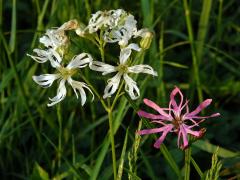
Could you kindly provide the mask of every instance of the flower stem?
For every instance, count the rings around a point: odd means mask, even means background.
[[[62,167],[61,166],[61,162],[62,148],[62,119],[61,112],[61,108],[60,103],[57,107],[57,114],[59,127],[58,140],[58,153],[57,151],[58,155],[58,168]]]
[[[114,175],[114,179],[116,179],[117,175],[116,166],[116,158],[115,147],[114,136],[113,125],[112,110],[111,108],[108,112],[109,126],[109,130],[111,143],[112,155],[113,171]]]
[[[191,154],[191,148],[190,147],[186,149],[185,152],[185,167],[184,180],[189,180],[190,178],[190,168]]]
[[[123,86],[123,82],[122,82],[114,99],[113,102],[108,111],[109,126],[110,138],[111,142],[112,154],[113,170],[114,174],[114,179],[118,178],[117,177],[117,174],[116,159],[115,147],[114,136],[113,122],[112,113],[113,110],[119,97],[120,97],[120,93]]]

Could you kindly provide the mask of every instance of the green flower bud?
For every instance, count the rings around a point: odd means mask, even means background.
[[[145,32],[143,36],[142,37],[141,41],[140,42],[140,47],[145,50],[149,48],[151,44],[153,36],[153,33],[151,32]]]

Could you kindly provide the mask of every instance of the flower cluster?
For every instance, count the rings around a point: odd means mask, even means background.
[[[140,95],[140,91],[137,86],[137,83],[128,75],[131,73],[143,73],[158,76],[151,66],[142,64],[136,65],[131,65],[136,63],[132,62],[130,57],[133,50],[139,52],[149,47],[152,37],[152,33],[146,29],[137,30],[137,22],[132,14],[130,14],[121,9],[116,9],[118,10],[99,11],[92,15],[87,26],[83,25],[76,20],[70,20],[58,28],[48,29],[39,41],[45,47],[41,49],[37,48],[32,51],[37,55],[27,55],[39,63],[43,63],[50,62],[51,66],[57,70],[54,74],[45,74],[37,76],[33,76],[33,80],[42,87],[46,88],[51,86],[55,80],[59,80],[59,85],[56,96],[50,99],[49,107],[60,102],[66,97],[67,91],[65,86],[66,82],[71,86],[78,99],[78,91],[80,94],[81,100],[81,104],[84,105],[86,101],[86,94],[84,89],[88,90],[93,95],[92,91],[86,83],[74,80],[72,77],[78,74],[79,69],[86,67],[88,67],[92,70],[100,72],[104,75],[116,72],[116,75],[108,80],[104,93],[103,98],[111,97],[115,93],[119,86],[122,77],[125,83],[125,90],[132,99],[137,99]],[[92,56],[88,53],[81,53],[69,59],[68,52],[71,44],[66,31],[74,31],[78,36],[92,40],[97,44],[98,48],[104,51],[104,46],[101,44],[112,43],[118,43],[120,50],[119,63],[115,66],[106,63],[102,61],[94,61]],[[129,43],[132,38],[136,38],[141,37],[140,45],[133,43]],[[67,61],[69,63],[65,65]]]
[[[184,103],[183,95],[179,88],[176,87],[171,93],[170,100],[168,108],[162,108],[153,102],[147,99],[143,99],[145,104],[158,112],[158,114],[154,114],[143,111],[142,110],[138,111],[138,116],[147,118],[151,120],[151,123],[155,123],[162,126],[158,128],[148,129],[141,130],[137,132],[139,135],[159,133],[162,133],[159,139],[155,142],[154,147],[159,148],[166,136],[170,132],[175,132],[178,137],[178,147],[183,149],[187,148],[189,144],[188,141],[188,134],[198,138],[202,137],[205,129],[193,130],[193,128],[199,127],[199,123],[203,122],[205,118],[215,117],[220,115],[219,113],[215,113],[209,116],[199,116],[198,114],[212,102],[212,99],[208,99],[202,102],[196,109],[189,113],[188,99]],[[176,97],[178,94],[180,97],[180,102],[177,104]]]
[[[42,87],[46,88],[51,86],[55,80],[60,79],[58,90],[57,88],[57,96],[48,99],[52,102],[47,105],[52,106],[58,103],[64,99],[66,95],[67,91],[65,85],[66,81],[72,87],[78,99],[78,92],[80,93],[81,99],[81,104],[84,105],[86,101],[86,94],[84,88],[90,91],[91,94],[94,95],[88,85],[83,82],[76,81],[72,79],[72,76],[76,74],[78,69],[85,67],[92,62],[92,58],[90,54],[86,53],[82,53],[73,57],[72,59],[65,68],[62,62],[69,42],[68,38],[65,33],[66,30],[72,30],[77,28],[78,24],[76,20],[72,20],[65,23],[57,29],[51,29],[46,32],[44,36],[40,38],[40,42],[44,45],[46,49],[36,49],[32,50],[38,55],[34,56],[28,54],[30,57],[39,63],[44,63],[48,61],[50,62],[51,66],[58,71],[54,74],[45,74],[37,76],[33,76],[33,80]]]
[[[119,45],[124,47],[128,45],[128,41],[132,38],[135,38],[140,36],[142,37],[146,36],[144,35],[150,31],[146,29],[143,29],[137,30],[137,22],[132,14],[128,13],[121,9],[116,9],[118,10],[103,11],[99,11],[92,15],[88,25],[84,30],[85,33],[93,33],[98,31],[99,30],[103,32],[103,37],[105,42],[109,43],[113,43],[118,42]]]

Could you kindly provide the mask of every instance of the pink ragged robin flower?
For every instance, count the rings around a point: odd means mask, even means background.
[[[189,112],[188,102],[190,101],[187,100],[184,102],[183,94],[178,87],[174,87],[176,88],[171,92],[170,97],[169,108],[162,108],[150,100],[144,98],[144,103],[158,112],[158,114],[153,114],[140,110],[138,112],[139,117],[144,117],[150,119],[152,123],[157,123],[161,127],[150,129],[146,129],[136,132],[140,135],[159,133],[161,133],[160,139],[159,137],[154,144],[154,148],[160,148],[160,146],[169,132],[175,132],[178,136],[178,148],[184,149],[188,147],[188,134],[198,138],[202,137],[204,130],[199,128],[199,123],[203,122],[206,118],[215,117],[220,115],[219,113],[215,113],[209,116],[199,116],[198,114],[212,102],[212,99],[207,99],[201,103],[193,112]],[[180,96],[180,102],[177,104],[176,97],[177,95]],[[201,130],[192,130],[196,127]]]

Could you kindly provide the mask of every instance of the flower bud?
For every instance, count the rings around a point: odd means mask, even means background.
[[[64,30],[63,31],[69,30],[73,30],[76,29],[79,25],[78,26],[78,21],[75,19],[71,20],[70,20],[64,23],[58,30],[60,31]]]
[[[75,31],[78,36],[83,37],[86,35],[85,28],[86,28],[84,24],[80,23],[78,27],[78,29],[77,27]]]
[[[140,44],[141,48],[145,50],[149,48],[151,44],[153,36],[153,33],[148,31],[149,32],[144,33],[144,34],[140,42]]]

